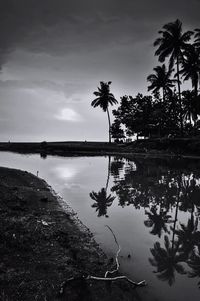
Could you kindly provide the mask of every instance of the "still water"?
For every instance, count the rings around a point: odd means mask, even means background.
[[[111,233],[105,225],[110,226],[114,232],[121,247],[119,260],[121,273],[136,281],[147,280],[148,286],[144,288],[138,288],[134,294],[134,300],[151,301],[159,300],[168,301],[187,301],[190,297],[194,301],[200,300],[200,170],[196,164],[190,165],[184,162],[141,159],[130,161],[113,157],[62,157],[48,156],[45,160],[38,155],[23,155],[6,152],[0,152],[0,165],[29,171],[36,175],[39,171],[39,177],[44,178],[53,188],[56,192],[60,194],[77,213],[80,219],[94,234],[96,240],[109,257],[115,257],[117,247]]]

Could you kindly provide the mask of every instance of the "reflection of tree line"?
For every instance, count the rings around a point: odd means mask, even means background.
[[[175,274],[186,274],[190,277],[196,277],[200,278],[200,231],[198,231],[198,223],[200,216],[200,205],[199,201],[200,191],[200,174],[178,170],[174,168],[169,169],[164,166],[154,165],[150,165],[141,167],[140,164],[130,162],[115,158],[110,165],[110,158],[108,165],[108,175],[106,187],[101,189],[98,193],[91,192],[90,197],[96,202],[91,206],[95,208],[99,216],[107,216],[107,210],[112,204],[115,198],[111,193],[115,193],[118,198],[119,206],[123,207],[132,205],[136,209],[144,208],[147,219],[144,221],[144,225],[150,229],[150,234],[158,236],[161,239],[155,243],[152,249],[150,249],[152,256],[149,260],[152,265],[156,268],[155,272],[160,280],[167,281],[170,286],[175,282]],[[179,214],[180,211],[188,213],[188,219],[185,224],[178,222]],[[110,194],[107,193],[110,173],[112,175],[114,184],[110,190]],[[174,213],[172,216],[172,208]],[[200,287],[200,280],[198,284]]]

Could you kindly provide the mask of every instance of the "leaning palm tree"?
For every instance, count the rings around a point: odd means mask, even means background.
[[[151,89],[153,93],[156,94],[162,89],[163,98],[163,102],[165,100],[165,96],[169,94],[170,96],[172,93],[172,89],[174,86],[174,84],[172,84],[176,81],[170,78],[172,74],[173,70],[174,69],[171,69],[167,70],[165,64],[161,65],[163,66],[158,66],[153,69],[155,72],[154,74],[150,74],[147,78],[147,81],[151,83],[150,84],[148,87],[148,91],[151,91]]]
[[[112,105],[118,103],[118,101],[117,101],[112,93],[110,93],[110,87],[111,81],[107,82],[102,82],[101,80],[100,85],[100,87],[98,87],[98,91],[95,91],[94,94],[97,98],[93,100],[91,104],[93,107],[97,107],[98,106],[102,108],[104,112],[107,112],[109,127],[109,144],[111,141],[111,124],[109,111],[108,109],[109,105]]]
[[[182,51],[187,48],[188,44],[187,43],[190,39],[193,33],[192,31],[188,31],[184,33],[182,33],[182,25],[181,21],[177,19],[175,22],[171,22],[163,26],[163,30],[159,31],[159,32],[162,36],[157,39],[154,43],[154,46],[158,46],[158,48],[155,53],[159,58],[159,62],[164,62],[167,57],[171,57],[169,59],[169,68],[170,70],[175,63],[176,63],[177,73],[176,72],[177,77],[178,93],[180,109],[180,114],[181,132],[183,132],[183,127],[182,104],[181,99],[180,76],[180,62],[183,56]]]

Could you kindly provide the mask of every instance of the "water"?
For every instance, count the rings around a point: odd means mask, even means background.
[[[135,281],[146,280],[149,285],[144,288],[138,288],[134,300],[154,301],[152,300],[175,301],[180,300],[185,301],[191,298],[196,301],[200,299],[200,247],[200,228],[199,224],[200,208],[200,171],[196,164],[189,166],[187,162],[171,161],[165,162],[158,160],[137,159],[129,162],[124,159],[103,157],[57,157],[49,156],[44,160],[38,155],[23,155],[5,152],[0,152],[0,166],[4,166],[26,170],[35,174],[39,173],[39,177],[44,178],[71,206],[77,212],[79,217],[85,225],[89,227],[94,234],[96,240],[110,257],[115,257],[117,247],[111,233],[105,225],[110,226],[114,232],[121,247],[120,260],[120,271]]]

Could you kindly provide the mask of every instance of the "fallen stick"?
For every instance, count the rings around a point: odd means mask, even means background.
[[[138,282],[133,281],[126,276],[125,276],[107,277],[108,274],[112,274],[118,271],[120,266],[118,259],[119,254],[121,250],[121,248],[113,231],[108,225],[105,225],[111,232],[118,247],[118,250],[117,250],[115,259],[117,268],[111,271],[107,270],[104,276],[105,277],[100,277],[89,275],[85,276],[83,275],[80,277],[72,277],[63,282],[60,289],[60,294],[63,294],[64,290],[64,287],[68,282],[79,279],[86,280],[106,281],[110,281],[125,280],[135,286],[139,287],[146,286],[147,284],[145,280]]]
[[[115,270],[110,270],[112,271],[107,270],[104,277],[106,278],[108,274],[112,274],[118,271],[120,266],[118,259],[119,254],[121,250],[121,248],[113,231],[108,225],[105,225],[105,227],[107,227],[111,232],[118,247],[118,248],[115,259],[116,263],[116,267],[117,266]]]
[[[144,280],[143,280],[139,282],[135,282],[130,279],[126,276],[120,276],[108,278],[109,277],[105,278],[107,277],[98,277],[90,275],[89,275],[84,279],[89,280],[95,280],[99,281],[97,280],[104,281],[112,281],[121,280],[123,279],[136,286],[144,286],[146,285],[146,281]]]

